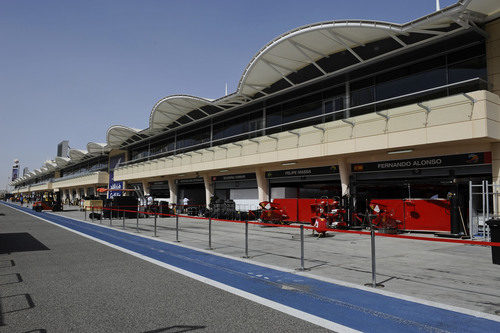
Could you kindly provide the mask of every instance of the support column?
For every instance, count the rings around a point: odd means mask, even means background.
[[[486,58],[488,81],[491,85],[490,91],[495,94],[500,95],[500,52],[498,51],[500,47],[500,20],[497,19],[493,21],[486,24],[485,29],[489,37],[486,40]]]
[[[169,178],[168,181],[170,196],[170,203],[173,205],[177,205],[177,184],[175,183],[175,179],[171,178]]]
[[[258,169],[255,171],[256,175],[258,190],[258,196],[259,202],[267,201],[269,198],[269,186],[268,179],[265,178],[265,173],[262,169]]]
[[[493,198],[496,202],[493,203],[494,210],[494,214],[499,214],[500,212],[500,155],[500,143],[494,143],[491,145],[492,149],[492,181],[495,186],[494,187],[493,193],[498,193],[495,195],[493,195]]]
[[[150,186],[148,181],[146,180],[142,180],[142,184],[144,195],[146,196],[150,194]]]
[[[206,208],[209,208],[210,200],[214,193],[214,190],[212,185],[211,178],[208,174],[204,174],[203,177],[205,187],[206,203]]]
[[[83,188],[84,192],[84,197],[87,197],[88,195],[87,187],[84,186]]]
[[[342,196],[349,195],[350,193],[350,187],[349,189],[350,181],[350,176],[351,172],[350,165],[346,160],[345,158],[340,158],[338,161],[340,178],[341,182],[342,194]]]

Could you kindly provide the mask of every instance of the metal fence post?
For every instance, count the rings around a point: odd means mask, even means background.
[[[305,269],[304,258],[304,226],[302,225],[300,225],[300,245],[301,259],[300,257],[301,263],[301,267],[300,267],[295,270],[301,271],[305,271],[310,269],[306,268]]]
[[[370,286],[374,288],[379,287],[384,287],[384,285],[380,283],[378,285],[376,282],[376,259],[375,238],[375,230],[373,225],[373,221],[370,221],[370,225],[371,229],[370,228],[371,247],[371,251],[372,271],[372,282],[364,285]]]
[[[136,220],[136,232],[139,232],[139,206],[137,207]]]
[[[93,223],[94,221],[94,207],[92,204],[91,213],[91,219]],[[85,205],[84,208],[85,210]]]
[[[242,258],[249,258],[248,251],[248,221],[245,221],[245,256]]]
[[[301,270],[303,271],[305,270],[304,259],[304,232],[303,225],[300,225],[300,233],[301,251]]]
[[[103,213],[104,211],[102,205],[101,207],[101,213],[99,215],[99,223],[102,224]]]
[[[469,181],[469,224],[469,236],[472,241],[473,238],[473,190],[472,181]]]
[[[157,216],[158,216],[155,212],[154,219],[154,237],[157,237]]]
[[[125,231],[125,211],[124,209],[122,218],[123,224],[123,228]]]
[[[375,248],[375,232],[372,224],[371,229],[371,234],[370,232],[371,238],[371,247],[372,267],[372,287],[376,287],[377,286],[376,281],[376,267]]]
[[[112,225],[112,216],[113,210],[111,206],[109,209],[109,214],[110,212],[109,217],[109,221],[111,227]]]
[[[212,243],[211,230],[212,218],[210,214],[209,217],[209,245],[208,249],[211,250],[212,250],[212,245],[211,245]]]
[[[490,239],[489,230],[490,232],[489,227],[486,223],[490,218],[490,216],[489,209],[490,211],[489,202],[489,195],[490,197],[489,188],[489,181],[487,180],[485,180],[485,186],[486,194],[485,192],[486,204],[486,217],[484,221],[483,222],[483,232],[485,241],[487,241]]]
[[[84,220],[87,220],[87,217],[86,208],[84,205]]]
[[[179,242],[179,216],[177,211],[175,211],[176,215],[176,242]]]

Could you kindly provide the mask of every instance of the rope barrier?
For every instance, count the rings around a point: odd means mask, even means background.
[[[449,243],[474,245],[487,246],[500,247],[500,242],[494,242],[478,241],[457,239],[435,238],[416,236],[400,235],[381,233],[376,233],[375,236],[379,237],[398,238],[403,239],[427,241]],[[131,210],[119,209],[107,207],[96,207],[92,207],[95,209],[123,212],[138,214],[171,217],[176,217],[197,220],[209,221],[208,217],[191,216],[187,215],[162,213]],[[267,223],[254,221],[241,221],[215,218],[211,218],[212,221],[231,223],[248,224],[273,227],[299,229],[301,228],[311,230],[317,230],[317,228],[313,226],[301,225],[287,225],[271,223]],[[336,229],[322,229],[322,231],[328,232],[352,234],[367,235],[372,234],[368,231],[360,231]]]

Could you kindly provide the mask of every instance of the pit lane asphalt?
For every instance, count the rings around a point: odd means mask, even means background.
[[[31,234],[32,248],[20,248],[16,251],[0,254],[0,332],[25,332],[29,331],[52,332],[230,332],[325,332],[325,329],[189,278],[42,221],[0,204],[0,235],[16,233],[28,240]]]

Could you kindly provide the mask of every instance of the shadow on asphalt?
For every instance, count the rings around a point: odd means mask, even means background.
[[[160,333],[164,332],[169,333],[177,333],[188,332],[197,330],[204,329],[207,327],[205,326],[196,326],[182,325],[178,325],[176,326],[172,326],[164,328],[157,329],[143,332],[144,333]]]
[[[0,277],[0,281],[2,281],[0,284],[0,286],[10,285],[11,284],[21,283],[24,281],[19,273],[9,273],[7,274],[1,274]],[[6,281],[8,282],[3,282]]]
[[[51,250],[42,243],[36,239],[29,233],[4,233],[0,235],[0,254],[4,254],[16,252],[38,251],[47,250]]]

